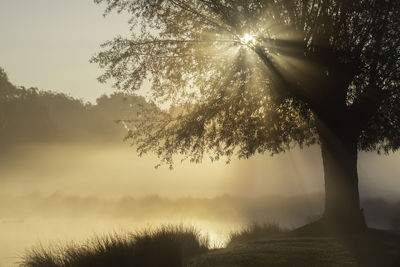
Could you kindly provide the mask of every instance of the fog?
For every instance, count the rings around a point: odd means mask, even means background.
[[[271,157],[270,155],[259,155],[246,160],[234,160],[228,165],[223,160],[212,163],[206,159],[200,164],[194,164],[187,162],[177,162],[172,171],[166,167],[154,168],[159,162],[157,158],[151,155],[138,157],[134,148],[122,142],[111,144],[58,144],[46,143],[17,146],[0,155],[0,163],[2,167],[0,171],[1,192],[17,196],[34,193],[40,193],[47,195],[57,192],[62,194],[84,196],[120,197],[126,195],[140,197],[151,195],[160,195],[168,197],[181,197],[185,196],[202,197],[212,197],[217,195],[230,194],[244,196],[287,195],[318,193],[323,191],[323,183],[322,160],[317,146],[301,150],[295,150]],[[389,200],[397,199],[400,189],[400,168],[399,164],[400,154],[396,153],[389,156],[366,153],[359,153],[359,171],[361,195],[365,197],[379,197]]]
[[[287,195],[300,193],[304,194],[316,192],[320,192],[323,184],[320,178],[322,174],[322,164],[318,158],[318,163],[310,165],[306,161],[314,162],[314,156],[318,157],[318,149],[312,149],[305,153],[297,151],[270,158],[269,156],[257,157],[247,160],[235,160],[230,164],[226,164],[223,160],[213,163],[206,159],[200,164],[182,163],[178,160],[171,172],[165,165],[157,169],[158,159],[151,155],[138,158],[135,150],[126,143],[97,145],[79,144],[35,144],[20,146],[8,151],[6,155],[0,155],[2,168],[0,172],[2,184],[2,189],[15,195],[20,195],[35,192],[47,195],[56,192],[67,194],[85,196],[91,195],[107,197],[119,197],[125,195],[143,196],[155,194],[170,197],[180,197],[184,196],[207,197],[224,194],[255,195]]]
[[[24,144],[10,148],[0,156],[0,183],[0,225],[0,266],[12,266],[26,250],[40,243],[45,246],[53,242],[82,241],[96,234],[105,234],[114,231],[133,231],[165,223],[182,223],[194,225],[209,235],[214,244],[223,245],[229,233],[252,221],[265,222],[277,222],[284,227],[292,228],[315,219],[321,214],[323,206],[323,181],[322,164],[318,146],[302,150],[296,150],[277,156],[261,155],[245,160],[234,160],[228,165],[222,161],[214,163],[204,160],[203,164],[177,163],[172,171],[165,166],[155,169],[157,159],[150,155],[139,158],[133,148],[124,142],[103,143],[46,143]],[[400,182],[399,154],[388,156],[360,153],[359,167],[361,194],[369,225],[389,229],[400,208],[399,195]]]

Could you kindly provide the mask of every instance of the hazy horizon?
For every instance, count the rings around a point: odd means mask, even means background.
[[[0,171],[2,185],[1,194],[3,190],[21,195],[37,192],[47,195],[57,192],[64,194],[87,196],[99,194],[106,197],[129,196],[161,195],[167,197],[182,197],[186,196],[205,197],[212,197],[225,194],[258,196],[273,195],[298,195],[324,192],[322,161],[318,147],[313,147],[302,150],[295,150],[271,157],[267,155],[259,155],[246,160],[233,159],[228,165],[222,160],[213,163],[206,159],[200,164],[177,161],[172,171],[165,164],[156,169],[159,160],[152,154],[138,157],[134,148],[121,140],[120,144],[116,143],[100,145],[79,143],[73,144],[42,143],[21,145],[8,150],[7,154],[0,154],[0,161],[3,167]],[[400,168],[397,164],[399,153],[388,156],[377,155],[373,153],[360,153],[359,162],[359,171],[361,196],[396,200],[399,196],[400,181],[396,178],[400,175]],[[93,181],[97,181],[96,186],[92,187]]]

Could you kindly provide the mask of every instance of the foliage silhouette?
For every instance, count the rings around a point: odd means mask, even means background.
[[[213,160],[225,156],[229,159],[234,154],[246,158],[256,153],[280,153],[297,145],[301,147],[319,143],[321,147],[325,180],[325,211],[322,223],[341,231],[353,232],[365,229],[365,222],[359,199],[357,165],[357,150],[388,152],[397,150],[400,145],[399,101],[400,61],[399,36],[400,22],[400,2],[395,0],[228,0],[224,1],[212,0],[95,0],[96,3],[106,3],[106,14],[114,10],[129,12],[132,36],[128,38],[118,37],[104,44],[103,51],[91,59],[106,70],[99,81],[115,79],[115,87],[127,90],[137,90],[149,81],[154,100],[178,107],[179,112],[149,112],[137,122],[128,136],[138,147],[139,153],[156,152],[162,161],[172,166],[174,154],[186,154],[191,161],[200,163],[205,153],[210,153]]]

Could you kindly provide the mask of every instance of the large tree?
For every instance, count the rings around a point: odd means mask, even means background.
[[[360,206],[357,169],[357,154],[359,150],[385,152],[396,151],[400,145],[400,88],[400,1],[396,0],[143,0],[94,0],[106,4],[106,13],[115,9],[130,14],[132,34],[129,38],[118,37],[104,44],[103,50],[92,59],[105,69],[100,82],[114,77],[116,87],[127,90],[139,90],[143,85],[150,86],[154,100],[176,107],[170,112],[143,112],[141,122],[136,122],[129,135],[137,145],[140,153],[155,151],[163,161],[172,164],[174,154],[182,154],[199,163],[206,152],[214,159],[236,155],[247,158],[256,153],[279,153],[297,146],[320,144],[324,168],[326,200],[322,223],[329,222],[341,230],[355,231],[366,226]]]

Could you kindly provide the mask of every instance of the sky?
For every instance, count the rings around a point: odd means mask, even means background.
[[[88,101],[94,101],[99,95],[112,93],[114,88],[109,84],[100,84],[96,79],[101,73],[101,69],[95,64],[89,62],[90,58],[100,50],[100,44],[118,35],[125,36],[129,34],[128,18],[127,14],[111,14],[105,17],[103,16],[104,6],[95,4],[92,0],[0,0],[0,67],[5,69],[11,81],[16,85],[28,87],[35,87],[45,90],[58,91]]]

